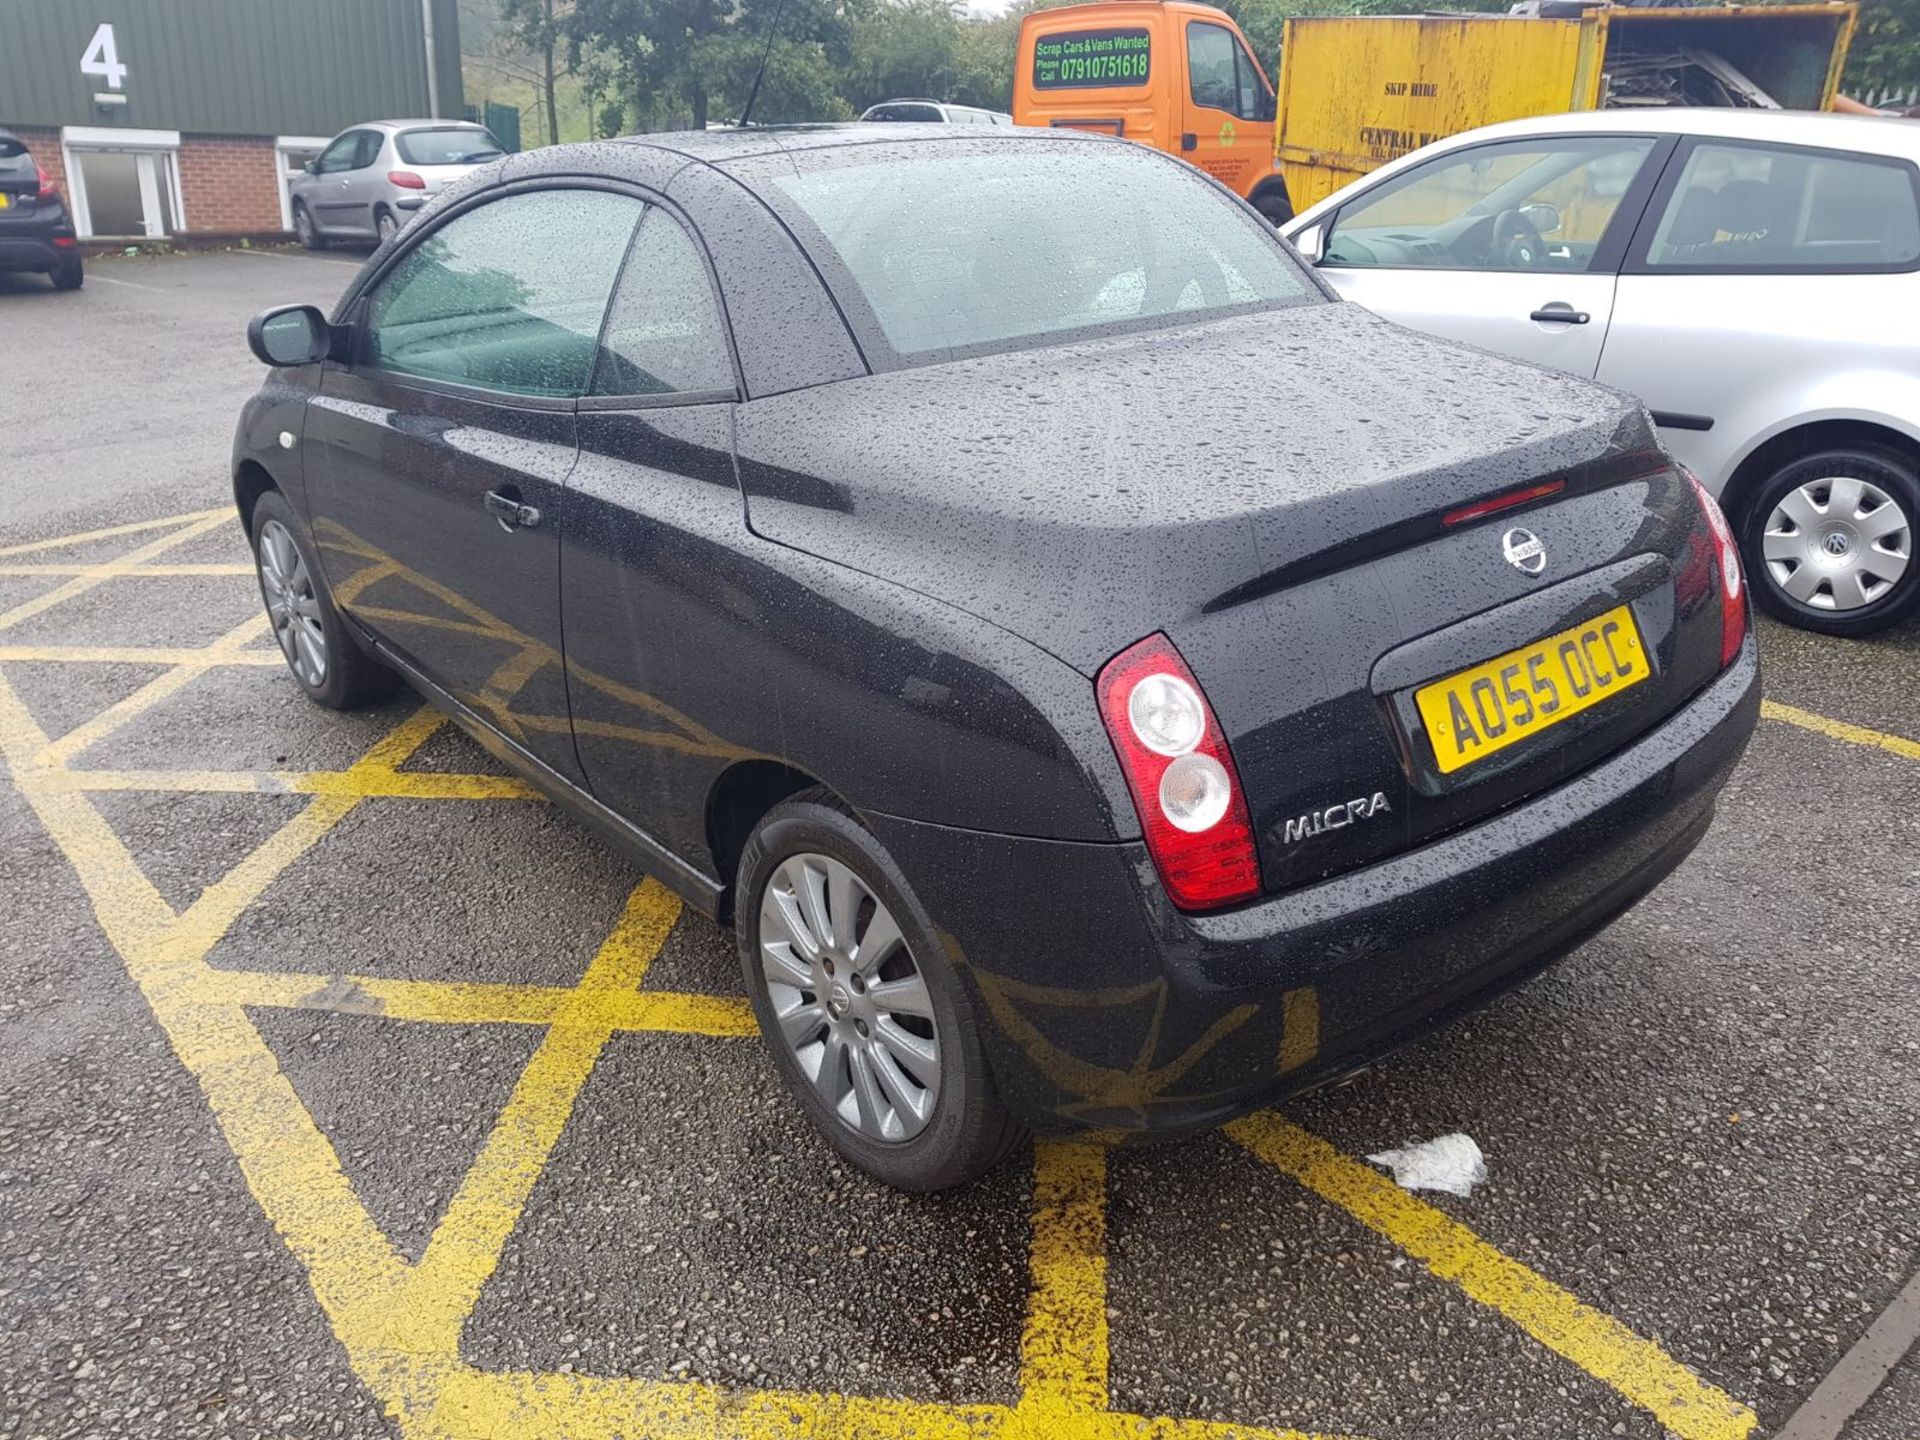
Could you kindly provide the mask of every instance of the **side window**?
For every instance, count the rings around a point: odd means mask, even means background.
[[[1651,240],[1646,263],[1649,269],[1817,271],[1856,267],[1869,271],[1920,267],[1920,203],[1913,166],[1897,160],[1739,144],[1699,143],[1693,148]]]
[[[1243,120],[1270,121],[1275,119],[1276,105],[1275,96],[1243,43],[1236,39],[1234,44],[1238,98],[1238,114]]]
[[[1411,168],[1344,206],[1336,217],[1321,263],[1337,266],[1490,270],[1584,271],[1656,142],[1650,137],[1583,137],[1516,141],[1470,148]]]
[[[374,164],[384,144],[384,138],[381,133],[373,131],[360,132],[358,150],[351,168],[364,169]]]
[[[1190,89],[1193,104],[1238,113],[1238,88],[1236,74],[1236,47],[1232,34],[1222,26],[1203,22],[1188,22],[1187,31]]]
[[[352,132],[336,139],[324,150],[318,160],[316,168],[318,173],[336,173],[356,168],[360,137],[360,132]]]
[[[377,285],[370,300],[364,360],[376,368],[516,394],[558,397],[578,396],[587,386],[606,305],[643,206],[639,200],[602,191],[559,189],[507,196],[464,213],[426,235]]]
[[[607,396],[694,394],[735,391],[734,374],[725,330],[702,257],[689,235],[672,216],[656,207],[648,209],[615,292],[593,378],[592,394]]]

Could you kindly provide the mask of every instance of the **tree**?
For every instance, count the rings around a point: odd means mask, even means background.
[[[557,143],[560,137],[556,92],[556,52],[565,33],[566,13],[556,0],[504,0],[501,17],[506,32],[513,42],[536,58],[539,67],[535,77],[545,118],[547,143]]]
[[[739,114],[764,53],[769,58],[753,119],[837,119],[851,113],[839,87],[851,60],[852,16],[839,0],[704,0],[576,0],[566,28],[574,47],[592,45],[606,57],[628,99],[629,112],[647,129],[678,123],[704,129],[710,118]],[[777,10],[780,24],[771,51],[765,45]]]
[[[1903,90],[1920,85],[1920,0],[1863,0],[1860,24],[1853,43],[1846,73],[1846,88],[1871,94],[1888,89]]]

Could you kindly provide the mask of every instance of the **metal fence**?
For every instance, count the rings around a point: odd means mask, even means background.
[[[1902,89],[1896,88],[1865,92],[1857,97],[1864,103],[1879,109],[1904,111],[1920,105],[1920,85],[1913,85]]]

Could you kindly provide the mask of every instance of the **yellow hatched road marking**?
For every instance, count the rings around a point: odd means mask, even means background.
[[[1109,1410],[1104,1151],[1092,1140],[1036,1146],[1030,1303],[1021,1341],[1021,1399],[1017,1405],[957,1405],[617,1378],[478,1371],[459,1359],[459,1334],[610,1035],[627,1029],[748,1037],[754,1022],[744,1000],[641,990],[647,967],[678,915],[678,903],[652,880],[641,885],[579,986],[557,987],[215,970],[205,957],[272,882],[363,802],[385,798],[524,799],[535,793],[516,779],[399,771],[442,722],[426,709],[409,716],[344,772],[71,771],[70,758],[205,671],[228,665],[280,665],[277,650],[240,651],[237,631],[208,648],[0,646],[0,661],[161,664],[168,674],[55,742],[43,734],[0,674],[0,750],[27,800],[81,877],[100,921],[210,1105],[252,1191],[310,1277],[314,1292],[356,1370],[409,1437],[782,1437],[1060,1437],[1064,1440],[1305,1440],[1301,1432],[1127,1415]],[[247,1015],[247,1006],[331,1009],[427,1023],[542,1025],[547,1033],[417,1265],[408,1265],[368,1216],[320,1132]],[[1376,1173],[1274,1115],[1240,1120],[1228,1132],[1261,1159],[1338,1206],[1691,1440],[1741,1440],[1755,1425],[1753,1414],[1647,1342]],[[141,789],[306,794],[310,803],[177,916],[87,799],[91,792]],[[0,551],[17,555],[114,535],[168,532],[116,560],[73,568],[69,583],[0,617],[0,629],[143,565],[228,518],[222,509]],[[1768,717],[1920,759],[1920,744],[1768,702]],[[1283,1061],[1304,1064],[1318,1035],[1314,995],[1288,996]]]
[[[1031,1298],[1021,1346],[1021,1378],[1025,1404],[1087,1410],[1107,1409],[1109,1352],[1107,1311],[1106,1204],[1107,1165],[1104,1147],[1090,1142],[1047,1141],[1036,1144],[1031,1255]]]
[[[78,753],[101,741],[144,712],[173,696],[202,675],[221,655],[234,651],[268,631],[270,622],[264,614],[243,621],[213,643],[205,653],[212,659],[185,663],[166,671],[44,748],[33,764],[50,769],[67,765]]]
[[[522,800],[542,798],[536,789],[515,777],[445,772],[372,772],[356,775],[341,771],[259,771],[55,770],[38,780],[44,788],[80,792],[116,792],[139,791],[199,793],[349,794],[363,798],[394,798],[463,800]]]
[[[0,558],[44,552],[69,546],[161,529],[176,529],[204,521],[228,520],[237,524],[237,514],[231,507],[224,506],[159,519],[131,522],[39,541],[0,547]],[[126,563],[127,557],[121,556],[118,563]]]
[[[257,667],[280,668],[285,664],[278,648],[243,650],[213,655],[200,648],[186,647],[27,645],[0,645],[0,663],[14,662],[156,665],[161,666],[200,664],[210,668],[229,667]]]
[[[180,562],[176,563],[152,563],[117,567],[115,574],[120,577],[250,577],[255,573],[253,564],[242,562]],[[33,576],[77,576],[93,574],[99,565],[42,563],[0,563],[0,576],[18,577]]]
[[[1772,700],[1763,700],[1762,713],[1767,718],[1789,724],[1849,743],[1883,750],[1909,760],[1920,760],[1920,741],[1852,724]]]
[[[0,630],[6,630],[65,601],[126,573],[129,569],[232,520],[230,512],[212,512],[115,560],[91,567],[49,591],[0,614]]]
[[[1267,1112],[1229,1124],[1226,1133],[1256,1156],[1341,1208],[1483,1304],[1497,1311],[1537,1340],[1649,1411],[1682,1440],[1744,1440],[1758,1423],[1755,1414],[1672,1359],[1662,1349],[1500,1251],[1434,1207],[1414,1197],[1391,1180],[1276,1115]]]

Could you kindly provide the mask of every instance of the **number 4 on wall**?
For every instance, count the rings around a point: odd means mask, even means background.
[[[128,68],[118,60],[112,23],[100,23],[80,60],[80,72],[84,75],[100,77],[112,91],[121,89]]]

